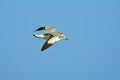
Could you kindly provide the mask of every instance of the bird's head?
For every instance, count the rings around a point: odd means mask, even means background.
[[[64,36],[62,35],[58,37],[63,40],[67,40],[69,39]]]

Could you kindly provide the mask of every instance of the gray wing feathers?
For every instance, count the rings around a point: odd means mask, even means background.
[[[56,29],[53,27],[49,27],[47,28],[46,28],[44,32],[46,33],[55,32]]]

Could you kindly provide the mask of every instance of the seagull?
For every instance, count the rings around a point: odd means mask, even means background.
[[[33,34],[34,37],[46,40],[46,41],[41,49],[41,51],[43,51],[50,47],[57,42],[61,40],[67,40],[69,39],[65,37],[63,33],[59,32],[55,32],[56,28],[55,30],[55,27],[49,27],[44,26],[40,27],[34,31],[39,31],[43,30],[45,32],[42,34]]]

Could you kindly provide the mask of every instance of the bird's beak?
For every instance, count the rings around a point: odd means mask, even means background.
[[[63,38],[66,40],[68,40],[68,38]]]

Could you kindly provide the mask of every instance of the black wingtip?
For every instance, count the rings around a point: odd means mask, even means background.
[[[45,51],[43,50],[41,49],[41,51]]]
[[[35,36],[35,34],[32,35]]]
[[[45,26],[43,26],[35,30],[36,31],[45,30]]]
[[[42,47],[41,50],[42,51],[46,50],[47,48],[46,47]]]
[[[34,37],[37,37],[35,36],[37,35],[33,34]]]
[[[46,50],[47,49],[41,48],[42,53],[45,49]]]

